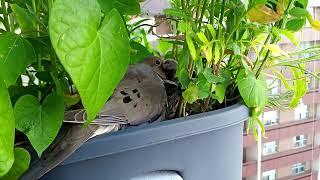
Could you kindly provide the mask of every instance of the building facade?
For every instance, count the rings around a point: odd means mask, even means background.
[[[261,180],[315,180],[320,179],[318,173],[320,166],[319,162],[320,148],[320,81],[312,77],[308,85],[308,92],[297,108],[291,110],[287,109],[281,110],[277,110],[267,109],[262,116],[263,121],[266,126],[266,138],[262,139],[261,152],[262,152],[261,167]],[[257,180],[257,151],[258,153],[257,143],[251,134],[244,133],[243,166],[243,180]],[[297,35],[301,43],[299,48],[303,49],[316,44],[320,44],[320,33],[315,31],[309,25]],[[309,0],[309,12],[318,20],[320,20],[320,0]],[[274,87],[270,91],[271,94],[277,94],[284,90],[280,82],[274,81],[272,83]],[[308,64],[308,70],[316,72],[320,71],[320,61],[314,62]],[[290,51],[297,48],[288,41],[283,41],[280,46],[286,51]]]

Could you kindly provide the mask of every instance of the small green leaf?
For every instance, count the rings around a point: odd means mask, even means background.
[[[294,18],[294,19],[289,20],[286,24],[286,29],[290,31],[296,32],[302,29],[304,26],[306,22],[305,18],[301,19]]]
[[[307,8],[309,0],[297,0],[296,3],[300,3],[298,4],[302,5],[303,8]]]
[[[294,81],[294,86],[293,88],[294,94],[289,106],[291,108],[295,108],[299,103],[302,97],[304,97],[307,91],[307,79],[301,77],[304,77],[304,71],[300,70],[301,69],[293,68],[292,66],[291,70],[293,75]],[[304,68],[304,65],[300,64],[299,66],[302,68]]]
[[[208,82],[213,83],[220,83],[224,81],[226,80],[222,77],[217,76],[212,73],[213,70],[210,68],[205,68],[202,73]]]
[[[26,67],[36,60],[34,50],[32,46],[28,41],[24,39],[19,35],[12,33],[5,33],[0,35],[0,76],[2,76],[5,83],[7,87],[8,87],[16,83],[17,78],[26,70]]]
[[[216,35],[216,32],[214,28],[211,24],[207,24],[207,28],[209,31],[212,37],[212,39],[215,39]]]
[[[149,52],[148,49],[139,43],[134,41],[131,41],[130,43],[131,49],[130,64],[134,64],[139,63],[139,62],[144,60],[146,58],[152,55],[153,54]]]
[[[139,13],[140,11],[140,6],[138,1],[136,0],[98,0],[98,1],[103,12],[106,14],[114,8],[118,10],[121,14],[130,15],[135,15]]]
[[[292,8],[289,12],[290,15],[296,17],[300,18],[304,18],[308,16],[307,15],[310,13],[305,9],[297,7],[293,7],[295,8]]]
[[[320,31],[320,21],[318,20],[314,20],[311,14],[309,14],[308,13],[307,18],[312,28],[316,30]]]
[[[157,41],[159,42],[159,43],[156,48],[160,51],[162,55],[165,55],[172,47],[172,46],[169,42],[162,40]]]
[[[76,0],[55,0],[54,6],[51,10],[49,26],[50,37],[54,48],[63,66],[71,77],[79,92],[83,104],[86,110],[88,117],[87,124],[92,121],[111,95],[124,76],[128,67],[130,59],[130,48],[127,30],[122,17],[117,10],[113,9],[102,19],[101,9],[98,3],[94,0],[84,0],[80,1]]]
[[[189,36],[191,35],[187,35],[186,38],[186,42],[187,42],[190,53],[194,61],[195,60],[197,59],[197,52],[195,46],[191,37]]]
[[[186,32],[187,28],[187,26],[186,22],[182,21],[180,22],[178,22],[178,31],[182,32]]]
[[[193,103],[199,99],[199,90],[197,85],[193,83],[190,83],[188,87],[183,93],[182,95],[183,95],[184,100],[190,104],[192,104]]]
[[[55,94],[49,94],[45,99],[41,106],[36,97],[29,95],[24,96],[19,99],[16,103],[14,108],[14,112],[16,119],[16,128],[20,131],[24,133],[29,139],[32,145],[35,149],[40,157],[43,151],[52,143],[59,131],[63,121],[64,115],[64,102],[63,98]]]
[[[237,78],[237,83],[240,94],[244,101],[247,106],[252,108],[259,107],[260,109],[264,108],[267,102],[268,98],[268,90],[266,81],[263,76],[264,75],[260,75],[258,79],[255,77],[254,73],[250,72],[251,73],[246,74],[244,70],[241,70]]]
[[[174,8],[169,8],[164,10],[165,15],[170,16],[177,17],[183,19],[190,20],[192,19],[192,15],[191,17],[186,11],[180,9]]]
[[[0,180],[18,180],[28,169],[31,159],[29,152],[22,148],[15,148],[14,151],[14,159],[15,159],[12,167],[10,170],[5,176],[1,177],[0,176]]]
[[[185,44],[178,58],[178,65],[176,74],[178,79],[181,84],[183,89],[186,89],[188,86],[191,80],[190,79],[188,71],[188,67],[189,61],[190,53],[187,46]]]
[[[257,4],[247,12],[247,16],[251,22],[257,22],[263,24],[269,24],[275,22],[276,22],[282,17],[278,14],[272,9],[263,4]]]
[[[296,37],[295,33],[292,32],[287,30],[279,30],[279,32],[288,38],[291,42],[297,46],[299,45],[299,42]]]
[[[13,110],[8,92],[8,91],[4,83],[1,79],[1,76],[0,79],[0,128],[1,126],[0,135],[0,177],[4,175],[9,171],[12,166],[14,162],[14,147],[15,127],[15,121],[14,117]]]
[[[225,97],[226,89],[223,85],[216,85],[214,98],[217,99],[219,103],[222,103]]]
[[[37,29],[37,20],[34,14],[31,14],[28,10],[28,9],[21,8],[21,7],[15,4],[11,4],[12,11],[13,11],[15,15],[19,25],[19,27],[23,33],[33,34],[37,33],[35,32]]]
[[[200,33],[197,33],[198,38],[202,41],[202,43],[206,45],[209,44],[209,41],[203,32],[198,32]]]

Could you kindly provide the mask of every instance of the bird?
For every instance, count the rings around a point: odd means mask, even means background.
[[[134,65],[130,65],[126,74],[114,92],[95,119],[87,127],[83,127],[83,125],[86,121],[86,114],[84,109],[72,110],[65,113],[64,122],[64,126],[60,131],[56,139],[43,154],[40,158],[34,161],[27,172],[21,177],[22,180],[39,179],[62,162],[85,143],[85,142],[94,137],[103,134],[114,132],[124,127],[126,128],[156,121],[161,121],[165,119],[167,103],[167,96],[164,81],[166,78],[166,74],[163,69],[163,61],[160,57],[151,56],[146,58],[140,63]]]

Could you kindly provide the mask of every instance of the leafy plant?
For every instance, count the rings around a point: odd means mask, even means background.
[[[26,150],[19,148],[19,144],[15,144],[15,128],[26,135],[39,156],[54,140],[62,124],[65,109],[77,104],[81,101],[88,114],[88,124],[95,117],[125,74],[130,62],[131,48],[129,30],[125,20],[130,15],[134,15],[140,13],[140,6],[138,0],[114,0],[110,1],[94,0],[50,0],[46,1],[40,0],[23,1],[19,0],[1,0],[0,9],[0,110],[0,118],[0,179],[18,179],[28,168],[30,161],[30,156]]]
[[[230,1],[224,0],[172,0],[172,8],[165,10],[168,20],[172,19],[178,23],[174,37],[182,36],[185,38],[172,40],[165,38],[177,52],[173,58],[178,59],[177,77],[184,90],[179,105],[178,116],[184,116],[188,114],[208,111],[241,101],[250,108],[251,114],[248,128],[253,130],[254,135],[257,135],[257,125],[264,131],[264,127],[259,117],[266,106],[273,103],[269,101],[277,101],[274,97],[268,99],[268,88],[265,76],[270,76],[280,80],[285,86],[288,92],[292,92],[290,108],[294,108],[306,92],[308,77],[313,76],[319,78],[316,74],[308,72],[305,68],[305,62],[316,61],[318,57],[312,56],[304,59],[300,58],[296,59],[296,55],[306,53],[307,50],[290,53],[285,52],[278,46],[278,42],[285,36],[298,46],[298,42],[294,33],[302,29],[308,20],[313,29],[319,30],[320,21],[314,20],[306,9],[308,4],[308,0],[234,0]],[[292,72],[293,79],[287,79],[282,75],[284,69]],[[318,49],[315,47],[308,50],[319,53]]]

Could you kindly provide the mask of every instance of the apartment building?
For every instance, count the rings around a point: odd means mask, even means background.
[[[267,109],[262,116],[263,121],[266,126],[266,137],[262,141],[261,150],[262,154],[261,165],[261,180],[315,180],[320,179],[318,173],[320,166],[319,156],[320,154],[320,91],[319,80],[312,78],[308,84],[308,92],[297,108],[290,110],[289,109],[277,110]],[[248,180],[257,180],[257,153],[258,151],[257,144],[252,135],[244,134],[243,165],[243,179]],[[308,25],[302,32],[297,34],[301,42],[300,48],[303,49],[315,44],[320,44],[320,33],[315,31]],[[320,20],[320,0],[309,0],[309,10],[316,19]],[[272,83],[274,87],[270,90],[270,94],[277,94],[284,90],[280,83],[276,81]],[[288,41],[283,41],[280,46],[286,51],[290,51],[297,48]],[[318,62],[313,62],[308,64],[309,71],[320,71],[320,58]]]

